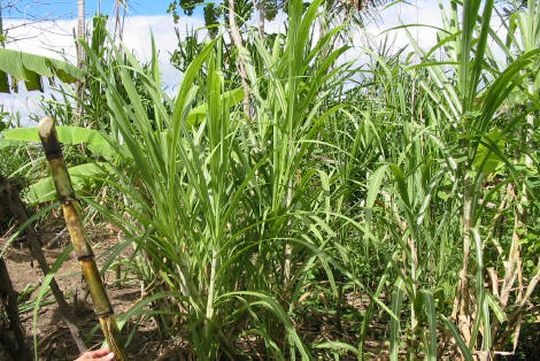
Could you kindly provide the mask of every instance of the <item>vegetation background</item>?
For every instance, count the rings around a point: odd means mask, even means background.
[[[400,6],[394,2],[280,1],[229,1],[222,3],[174,0],[168,9],[174,20],[202,5],[207,29],[195,29],[179,40],[169,62],[182,71],[182,79],[174,94],[164,88],[155,41],[150,59],[140,59],[122,44],[122,5],[110,20],[98,13],[87,28],[82,17],[77,39],[77,64],[0,48],[0,91],[13,92],[23,81],[28,89],[43,90],[45,79],[54,79],[53,97],[42,101],[42,112],[56,121],[66,160],[87,223],[115,226],[118,237],[98,259],[101,275],[116,274],[116,284],[105,287],[138,287],[137,297],[118,317],[124,343],[135,339],[140,327],[152,325],[163,343],[172,345],[164,357],[200,360],[235,359],[320,360],[417,359],[533,359],[538,337],[540,262],[540,170],[538,118],[540,107],[540,4],[539,0],[495,2],[491,0],[440,1],[442,25],[436,28],[436,42],[426,49],[415,35],[423,24],[405,24],[375,39],[359,36],[365,23],[385,6]],[[1,255],[6,258],[20,235],[27,237],[37,222],[43,225],[58,204],[35,128],[19,128],[16,114],[2,113],[0,175],[19,180],[23,200],[36,215],[23,223],[6,215]],[[45,276],[25,302],[19,302],[19,314],[33,312],[33,330],[39,328],[38,308],[64,297],[54,294],[53,277],[70,252],[69,245]],[[284,32],[266,33],[265,24],[281,13],[286,19]],[[392,47],[390,33],[399,30],[408,35],[409,47]],[[351,45],[361,50],[362,61],[350,56]],[[83,329],[83,344],[99,342]],[[34,358],[44,357],[34,336]],[[70,333],[76,341],[79,319]]]

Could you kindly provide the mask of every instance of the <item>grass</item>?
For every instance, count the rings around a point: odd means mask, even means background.
[[[117,153],[109,159],[100,180],[112,195],[106,202],[90,199],[88,203],[121,229],[126,238],[115,251],[132,248],[135,255],[124,267],[144,283],[146,298],[124,316],[153,315],[164,335],[188,339],[191,357],[202,360],[250,358],[273,359],[371,359],[367,346],[374,323],[383,323],[383,334],[378,336],[381,352],[392,360],[489,357],[516,348],[521,325],[534,316],[540,272],[538,255],[539,229],[537,129],[539,106],[539,3],[535,1],[507,16],[500,13],[493,1],[467,0],[442,6],[444,24],[432,49],[422,49],[410,33],[411,48],[394,54],[387,48],[364,47],[371,59],[361,70],[341,59],[349,47],[343,43],[350,26],[319,30],[319,24],[331,22],[321,0],[304,7],[299,0],[289,3],[287,33],[261,39],[255,30],[244,33],[245,48],[235,49],[223,34],[183,52],[191,56],[177,94],[172,98],[163,90],[155,49],[150,63],[143,66],[128,50],[105,42],[106,52],[87,46],[94,101],[99,102],[98,126]],[[302,326],[323,313],[334,332],[312,336]],[[244,110],[244,91],[234,61],[243,56],[249,88],[249,115]],[[362,293],[369,301],[362,310],[353,307],[348,296]],[[505,40],[492,28],[496,15],[508,33]]]

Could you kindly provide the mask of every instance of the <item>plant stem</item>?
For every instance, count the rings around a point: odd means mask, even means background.
[[[247,73],[246,66],[244,58],[244,51],[245,51],[243,46],[239,28],[236,22],[236,14],[234,4],[234,0],[229,0],[229,20],[230,34],[234,44],[238,51],[238,61],[239,73],[241,80],[242,87],[244,92],[243,99],[243,108],[244,112],[247,117],[251,118],[250,113],[251,115],[249,100],[250,96],[250,92]]]
[[[72,187],[70,177],[64,161],[59,141],[58,141],[53,119],[47,117],[41,120],[38,127],[39,135],[50,167],[51,173],[58,197],[61,203],[64,216],[73,246],[81,266],[83,276],[88,285],[94,305],[94,310],[97,315],[106,340],[117,361],[123,361],[127,360],[122,344],[118,342],[119,332],[116,322],[113,309],[109,300],[96,264],[94,255],[83,226],[79,212],[79,205]]]
[[[81,41],[86,39],[85,22],[85,0],[77,0],[78,15],[77,36],[78,39],[76,47],[77,65],[78,69],[83,69],[85,61],[85,54],[84,47]],[[78,80],[76,83],[76,93],[77,97],[76,102],[75,117],[75,124],[80,126],[83,114],[83,104],[85,81],[83,80]]]
[[[462,268],[459,274],[459,280],[457,292],[453,310],[452,316],[457,322],[466,344],[469,344],[471,339],[471,323],[469,306],[470,298],[468,277],[468,273],[471,251],[471,239],[472,217],[472,194],[471,177],[468,173],[464,179],[463,210],[463,261]]]

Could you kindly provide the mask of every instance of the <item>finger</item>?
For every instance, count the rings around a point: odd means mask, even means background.
[[[97,358],[105,356],[110,353],[110,350],[108,349],[99,349],[101,350],[96,350],[89,353],[89,355],[93,358]]]
[[[114,354],[115,353],[111,352],[106,355],[100,358],[97,358],[94,360],[99,361],[110,361],[114,360]]]

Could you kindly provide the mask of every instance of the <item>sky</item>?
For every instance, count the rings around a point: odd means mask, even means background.
[[[0,0],[1,4],[15,3],[13,8],[5,10],[4,15],[11,18],[23,18],[36,17],[50,19],[71,19],[77,16],[77,0]],[[134,15],[143,15],[148,16],[165,14],[170,2],[169,0],[129,0],[128,3],[129,14]],[[95,15],[98,9],[103,13],[108,14],[113,12],[117,0],[86,0],[86,16]],[[201,15],[201,9],[196,14]]]
[[[4,7],[8,2],[15,3],[16,8],[9,11],[3,10],[4,28],[7,29],[10,40],[5,47],[27,52],[71,61],[75,61],[75,49],[73,35],[77,24],[76,17],[76,0],[0,0]],[[131,0],[125,22],[124,39],[125,45],[130,49],[142,60],[150,58],[150,39],[152,34],[158,46],[161,69],[168,89],[173,92],[181,79],[181,73],[169,64],[170,55],[178,44],[175,27],[183,37],[189,29],[198,29],[204,26],[201,10],[197,10],[192,17],[181,16],[178,24],[174,24],[171,15],[166,13],[169,0]],[[437,0],[409,0],[408,2],[382,11],[380,17],[375,21],[368,23],[365,30],[356,32],[353,37],[353,48],[345,56],[344,60],[361,61],[367,57],[362,48],[367,36],[376,42],[386,35],[381,33],[385,30],[403,24],[423,23],[437,26],[442,24]],[[0,110],[20,113],[22,119],[27,125],[29,113],[38,111],[41,93],[23,91],[18,94],[0,94]],[[87,20],[100,7],[102,13],[113,14],[115,0],[92,1],[86,0]],[[422,46],[426,47],[435,44],[436,34],[433,29],[420,28],[411,30]],[[403,30],[387,33],[396,48],[409,44],[409,39]],[[283,31],[284,14],[279,14],[275,20],[266,24],[266,31],[271,32]]]

